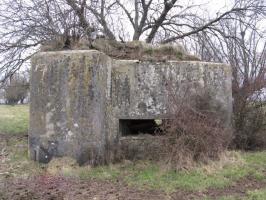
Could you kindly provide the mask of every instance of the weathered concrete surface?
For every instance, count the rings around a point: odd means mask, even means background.
[[[109,162],[121,157],[129,148],[124,148],[122,144],[130,143],[130,137],[121,139],[121,134],[119,130],[119,119],[161,119],[167,116],[169,101],[169,86],[182,94],[181,86],[185,83],[190,83],[190,92],[199,91],[210,94],[209,106],[220,114],[226,126],[230,125],[232,109],[231,78],[231,70],[229,66],[223,64],[200,62],[196,61],[142,62],[134,60],[113,60],[107,56],[97,51],[85,50],[79,51],[45,52],[37,54],[32,60],[31,87],[31,97],[29,143],[31,158],[43,162],[47,162],[54,156],[73,156],[81,163],[95,164]],[[146,142],[138,142],[138,146]],[[140,149],[145,150],[146,145]]]
[[[165,152],[164,145],[167,143],[164,143],[166,138],[165,138],[161,136],[154,136],[147,134],[142,134],[144,135],[134,136],[120,137],[120,149],[121,159],[132,160],[134,161],[139,160],[147,160],[158,161],[162,158],[166,158],[164,156],[164,150]]]
[[[179,90],[182,84],[190,84],[190,90],[207,90],[211,95],[212,103],[221,106],[220,109],[226,112],[225,119],[230,120],[232,102],[231,101],[232,97],[231,90],[231,70],[229,66],[222,64],[192,61],[154,62],[148,62],[128,61],[124,60],[122,61],[116,61],[112,69],[112,106],[118,118],[160,118],[166,114],[167,108],[169,102],[167,97],[169,93],[169,84],[173,92],[182,90]]]
[[[110,86],[111,59],[98,51],[64,51],[60,52],[39,53],[32,59],[31,84],[30,122],[29,139],[30,157],[41,162],[49,162],[53,156],[71,156],[76,158],[80,164],[84,163],[88,161],[94,164],[105,162],[106,132],[106,127],[107,121],[105,115],[107,107],[106,105],[109,97],[107,91]]]
[[[119,60],[114,63],[112,69],[112,95],[113,123],[110,127],[114,128],[109,132],[113,133],[114,138],[122,136],[119,130],[119,119],[163,119],[168,117],[169,105],[170,101],[167,96],[175,94],[179,97],[183,97],[183,90],[189,87],[190,92],[198,93],[206,96],[208,94],[207,100],[209,101],[208,108],[214,110],[219,115],[226,126],[230,126],[231,121],[232,105],[231,76],[231,71],[230,66],[222,64],[214,63],[181,61],[159,62],[141,62],[135,61]],[[153,153],[148,157],[156,157],[157,151],[150,151],[153,145],[155,149],[161,149],[157,142],[152,140],[148,137],[144,138],[129,137],[120,139],[121,151],[121,157],[132,158],[143,158],[148,152]],[[147,141],[153,141],[148,145]],[[136,152],[134,156],[132,152]]]

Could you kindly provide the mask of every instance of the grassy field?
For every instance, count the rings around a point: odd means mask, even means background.
[[[200,165],[195,169],[188,171],[179,171],[168,169],[165,165],[146,161],[133,162],[127,161],[117,164],[93,168],[86,166],[81,167],[75,164],[75,162],[69,158],[63,158],[52,160],[51,164],[45,165],[35,163],[29,160],[27,154],[27,138],[23,137],[16,137],[21,133],[26,133],[28,126],[28,106],[22,106],[0,106],[0,132],[3,138],[8,135],[8,139],[0,139],[0,188],[2,182],[9,180],[28,180],[32,177],[45,174],[54,177],[61,176],[75,180],[84,181],[89,184],[94,181],[102,183],[96,187],[101,191],[94,191],[96,196],[96,194],[114,187],[118,187],[112,192],[121,194],[121,184],[126,184],[125,191],[130,190],[127,188],[135,188],[134,192],[143,190],[149,191],[152,196],[156,190],[164,197],[179,195],[176,199],[181,196],[185,199],[205,199],[236,200],[240,199],[249,200],[266,200],[266,152],[226,152],[220,161],[210,163],[207,165]],[[100,188],[105,184],[110,184],[104,188]],[[125,194],[130,196],[131,192],[125,192]],[[143,198],[144,199],[151,199],[151,197]]]
[[[0,105],[0,133],[11,134],[16,134],[25,133],[28,131],[29,113],[29,109],[28,105],[20,105],[14,106],[4,105]]]

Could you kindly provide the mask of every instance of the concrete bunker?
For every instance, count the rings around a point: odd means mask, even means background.
[[[209,105],[218,111],[222,117],[225,125],[230,126],[231,121],[232,105],[231,68],[227,65],[219,63],[211,63],[196,61],[150,61],[128,60],[116,60],[96,50],[75,50],[71,51],[40,52],[32,58],[31,81],[30,123],[29,130],[29,150],[30,158],[37,161],[47,163],[54,157],[68,156],[74,158],[81,164],[89,164],[93,165],[109,163],[122,158],[133,159],[139,159],[153,157],[146,153],[153,148],[156,156],[156,148],[160,141],[160,137],[151,133],[159,127],[154,123],[154,119],[163,119],[167,116],[168,96],[166,83],[170,80],[176,90],[185,81],[192,82],[192,90],[200,89],[212,93]]]

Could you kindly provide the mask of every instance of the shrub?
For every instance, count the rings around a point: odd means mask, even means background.
[[[4,88],[4,96],[6,103],[6,104],[13,105],[19,103],[23,104],[26,97],[27,97],[29,88],[29,85],[27,81],[24,77],[17,74],[16,73],[6,85]]]
[[[233,145],[237,148],[240,149],[249,150],[253,150],[264,149],[266,146],[266,133],[265,135],[266,127],[266,108],[263,104],[265,103],[263,102],[246,102],[242,109],[235,109],[234,118],[235,137],[233,141]]]
[[[211,95],[206,93],[198,94],[187,92],[182,98],[174,95],[170,95],[169,110],[170,115],[168,119],[163,122],[162,129],[167,138],[164,145],[166,157],[168,162],[169,163],[176,168],[189,168],[199,162],[205,163],[211,160],[219,159],[219,157],[227,148],[232,139],[230,127],[227,127],[222,121],[219,111],[211,110],[209,104]],[[179,92],[174,94],[181,94]]]

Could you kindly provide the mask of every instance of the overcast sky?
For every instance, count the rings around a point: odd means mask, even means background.
[[[178,4],[184,5],[185,8],[189,1],[190,6],[193,1],[194,4],[201,5],[201,9],[196,8],[199,15],[208,15],[213,18],[215,18],[218,12],[221,13],[227,10],[233,6],[234,0],[179,0],[180,3]],[[266,24],[266,19],[263,23],[262,21],[262,27],[265,28]],[[128,27],[130,28],[126,30],[129,30],[133,27]],[[126,0],[126,2],[130,2],[127,0]],[[133,32],[131,31],[130,31],[131,33]],[[131,2],[133,2],[132,0]],[[3,0],[0,0],[1,1]]]

